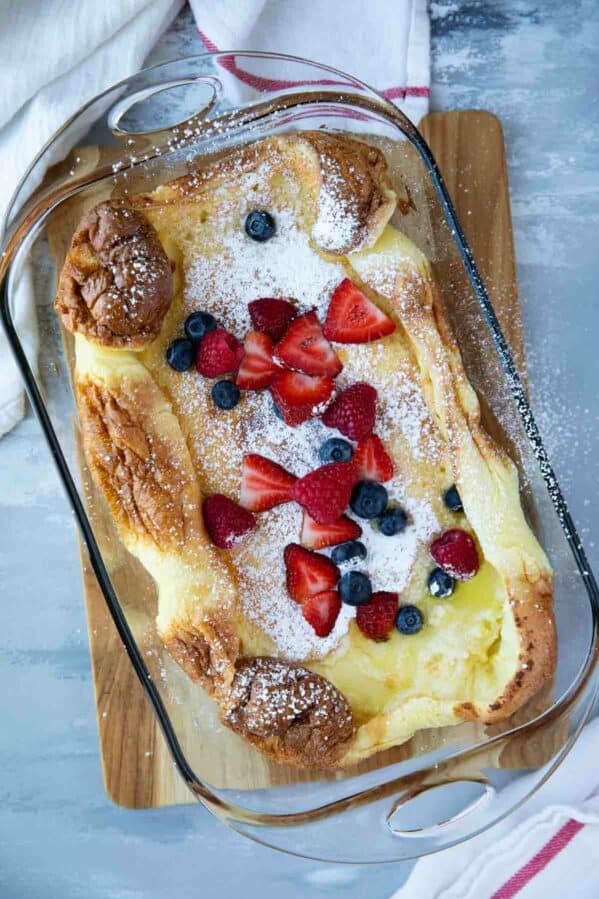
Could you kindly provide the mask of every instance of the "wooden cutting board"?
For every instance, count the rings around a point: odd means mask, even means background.
[[[482,110],[430,114],[421,122],[421,130],[430,145],[443,174],[469,241],[519,368],[524,368],[523,338],[518,297],[504,144],[501,126],[495,117]],[[85,553],[82,547],[83,584],[88,618],[91,655],[97,707],[100,751],[107,794],[115,803],[130,808],[144,808],[191,802],[190,794],[175,770],[151,710],[115,630]]]

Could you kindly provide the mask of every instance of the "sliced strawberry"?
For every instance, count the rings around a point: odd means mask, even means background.
[[[309,597],[323,591],[333,589],[339,580],[340,573],[336,565],[328,558],[320,554],[309,550],[297,544],[288,544],[284,551],[284,559],[286,567],[286,581],[289,594],[298,602],[302,602]]]
[[[475,576],[479,569],[480,564],[476,545],[471,535],[460,529],[452,529],[447,531],[430,545],[430,554],[439,567],[452,577],[461,580],[466,580]]]
[[[264,511],[292,500],[292,489],[297,478],[275,462],[258,454],[246,454],[243,459],[240,504],[246,509],[256,512]]]
[[[353,440],[361,441],[371,434],[375,423],[377,391],[366,383],[360,382],[350,386],[340,393],[331,405],[327,408],[322,416],[323,423],[329,427],[336,428],[346,436]]]
[[[341,343],[354,344],[369,342],[391,334],[395,329],[395,323],[363,293],[351,280],[346,278],[338,286],[332,295],[324,327],[325,338]]]
[[[353,459],[354,464],[361,480],[369,480],[383,482],[390,480],[393,476],[394,470],[393,461],[387,453],[381,440],[377,435],[373,434],[361,441],[355,451]]]
[[[268,298],[261,298],[253,301],[248,304],[251,320],[255,330],[268,335],[274,342],[282,337],[291,321],[297,315],[297,311],[291,303],[284,299]]]
[[[270,383],[277,369],[276,365],[273,360],[273,344],[269,336],[252,330],[246,337],[244,344],[244,353],[236,379],[236,384],[240,389],[249,390],[260,390],[266,388]]]
[[[330,344],[323,334],[318,318],[314,312],[309,312],[292,321],[284,336],[277,345],[275,351],[276,357],[290,368],[298,370],[310,375],[329,375],[335,377],[342,369],[342,365]]]
[[[358,606],[356,613],[356,622],[362,633],[367,637],[374,640],[384,640],[395,626],[395,622],[398,612],[398,593],[381,591],[373,593],[368,601]]]
[[[300,539],[303,545],[312,549],[318,549],[335,545],[359,538],[362,533],[361,527],[353,520],[343,515],[331,524],[324,525],[317,522],[304,511]]]
[[[196,358],[196,367],[199,373],[206,377],[217,377],[237,370],[244,354],[243,347],[236,337],[221,327],[215,330],[207,332],[198,347]]]
[[[358,478],[352,462],[341,462],[324,465],[306,475],[297,481],[293,488],[293,498],[307,510],[309,514],[318,524],[331,525],[338,519],[348,506],[352,490]]]
[[[241,541],[257,524],[255,517],[248,511],[223,494],[213,494],[204,500],[202,509],[204,521],[209,535],[213,543],[220,548],[230,549]]]
[[[302,613],[306,621],[311,625],[317,636],[323,638],[329,635],[333,629],[341,609],[342,604],[339,594],[334,590],[327,590],[310,597],[303,602],[302,607]]]
[[[334,390],[334,381],[328,376],[312,376],[297,372],[287,371],[280,371],[275,374],[270,389],[274,401],[283,416],[284,420],[288,425],[295,426],[319,413],[324,404],[328,401]]]

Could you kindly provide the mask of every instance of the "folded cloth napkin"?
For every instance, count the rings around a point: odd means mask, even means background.
[[[211,51],[233,49],[274,51],[303,57],[323,63],[346,72],[375,87],[396,103],[416,124],[428,109],[430,73],[429,22],[426,0],[369,0],[367,5],[361,0],[249,0],[189,0],[205,47]],[[240,68],[235,71],[239,79],[252,78],[251,73]],[[268,87],[276,86],[276,80],[268,79]]]
[[[583,731],[577,743],[558,769],[530,800],[501,823],[461,845],[419,860],[406,884],[393,895],[392,899],[513,899],[516,895],[520,899],[597,899],[599,895],[599,773],[596,762],[599,745],[599,719],[594,719]],[[505,790],[508,794],[514,787],[507,786]],[[527,775],[532,781],[535,775]]]
[[[68,0],[27,0],[27,2],[0,3],[0,148],[3,164],[3,174],[0,180],[0,222],[4,220],[8,204],[18,182],[37,153],[58,128],[90,98],[138,70],[161,32],[168,26],[182,5],[182,0]],[[22,384],[4,335],[0,330],[0,436],[13,427],[25,412]],[[37,343],[36,317],[29,273],[26,269],[18,290],[13,312],[20,334],[26,334],[28,358],[34,357]]]
[[[4,167],[0,190],[0,222],[13,190],[30,161],[61,124],[89,98],[137,70],[154,43],[182,5],[180,0],[30,0],[25,3],[0,4],[0,68],[3,90],[0,94],[0,145]],[[429,27],[426,0],[370,0],[366,9],[360,0],[259,0],[192,0],[191,4],[202,40],[207,49],[250,49],[275,50],[305,57],[345,70],[380,89],[416,122],[427,111],[429,88]],[[4,337],[0,332],[0,437],[23,416],[24,404],[21,383]],[[18,292],[14,314],[20,330],[28,335],[30,356],[35,355],[36,331],[32,292],[26,276]],[[241,68],[233,74],[242,81],[253,76]]]

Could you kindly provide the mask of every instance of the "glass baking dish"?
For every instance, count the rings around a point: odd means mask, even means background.
[[[282,55],[239,52],[207,54],[166,63],[137,74],[96,97],[71,118],[39,154],[16,191],[7,216],[0,269],[2,321],[30,397],[71,502],[105,601],[166,739],[175,765],[195,797],[236,830],[264,844],[303,856],[340,862],[379,863],[417,857],[466,840],[506,815],[538,788],[570,749],[591,708],[599,683],[595,665],[598,589],[549,463],[520,379],[433,157],[414,125],[386,99],[355,78],[315,63]],[[71,344],[51,309],[57,271],[61,261],[58,237],[74,215],[110,196],[149,189],[185,171],[196,157],[273,134],[309,128],[346,132],[378,145],[385,151],[398,194],[411,200],[397,213],[399,225],[430,258],[472,382],[481,397],[486,426],[507,448],[519,466],[525,510],[554,568],[559,660],[553,682],[509,720],[493,727],[470,724],[425,733],[361,766],[335,775],[302,774],[272,765],[218,724],[212,703],[164,653],[154,631],[155,608],[151,580],[121,545],[111,523],[101,516],[80,452],[76,411],[70,383]],[[24,287],[34,290],[42,348],[37,362],[13,314]],[[236,757],[235,773],[223,775],[222,759]],[[169,112],[175,98],[183,119],[173,126]],[[509,799],[502,788],[510,782]]]

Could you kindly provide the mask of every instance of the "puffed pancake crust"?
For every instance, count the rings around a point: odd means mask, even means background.
[[[74,236],[60,278],[55,307],[64,326],[76,336],[75,386],[86,458],[126,547],[154,577],[158,593],[157,631],[173,658],[218,702],[223,722],[277,761],[314,769],[339,768],[405,741],[418,730],[472,720],[494,724],[514,712],[552,676],[556,658],[551,569],[522,512],[515,464],[481,427],[479,401],[466,376],[457,344],[447,322],[427,259],[390,220],[397,206],[382,152],[360,141],[317,131],[274,137],[197,162],[195,171],[146,193],[103,203],[86,214]],[[343,370],[335,376],[336,397],[350,385],[365,382],[377,391],[375,429],[394,468],[385,485],[390,503],[405,513],[399,532],[387,537],[375,522],[345,511],[359,526],[367,557],[359,563],[377,594],[383,591],[420,610],[422,626],[417,631],[393,626],[384,639],[374,639],[358,624],[355,605],[343,603],[330,632],[318,637],[304,604],[288,595],[284,547],[302,542],[304,511],[298,501],[285,502],[255,514],[256,526],[227,550],[213,544],[202,511],[205,498],[219,493],[240,504],[244,457],[257,453],[300,478],[322,465],[318,450],[327,439],[344,435],[322,422],[324,403],[304,422],[292,427],[275,414],[270,390],[243,390],[234,408],[220,409],[210,393],[217,378],[204,377],[194,366],[180,372],[166,363],[167,350],[192,312],[206,311],[242,343],[252,328],[247,304],[259,298],[286,298],[299,316],[312,310],[322,327],[335,289],[347,279],[396,325],[393,333],[361,343],[330,342]],[[474,577],[455,580],[453,595],[442,598],[426,587],[432,570],[431,544],[452,528],[469,534],[480,564]],[[243,226],[253,210],[267,210],[276,230],[269,240],[250,239]],[[455,484],[463,510],[451,510],[443,496]],[[330,558],[332,546],[318,551]]]

